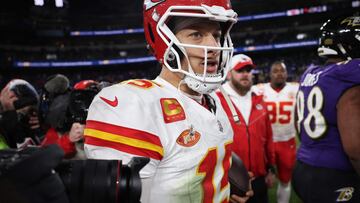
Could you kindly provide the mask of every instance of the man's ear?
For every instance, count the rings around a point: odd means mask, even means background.
[[[228,71],[226,78],[226,80],[228,80],[229,81],[231,77],[232,71],[234,70],[229,70],[231,71]]]

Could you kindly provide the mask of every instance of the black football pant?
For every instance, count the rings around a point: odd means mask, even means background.
[[[299,161],[297,161],[294,171],[293,170],[292,184],[296,193],[304,203],[333,203],[337,202],[350,203],[360,203],[360,177],[354,172],[350,172],[338,170],[319,167],[314,167]]]

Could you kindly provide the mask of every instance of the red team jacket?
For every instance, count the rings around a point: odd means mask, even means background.
[[[73,157],[76,153],[76,149],[75,144],[70,141],[68,134],[63,134],[65,135],[59,136],[59,135],[54,128],[49,128],[49,129],[46,133],[45,137],[41,144],[41,146],[44,146],[52,144],[58,144],[63,150],[65,154],[65,158],[69,158]]]
[[[234,137],[233,150],[242,160],[244,164],[249,171],[253,172],[255,177],[264,176],[267,174],[267,167],[275,164],[275,156],[273,144],[271,124],[268,115],[265,104],[261,96],[259,96],[253,93],[252,96],[252,107],[249,120],[249,124],[247,126],[243,117],[234,104],[234,107],[241,121],[236,124],[233,118],[229,107],[225,100],[224,96],[220,92],[216,92],[221,101],[223,107],[227,114],[231,124],[234,131]]]

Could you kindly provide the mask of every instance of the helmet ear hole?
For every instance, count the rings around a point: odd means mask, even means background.
[[[175,69],[179,69],[176,58],[176,53],[175,55],[173,51],[170,51],[167,56],[166,58],[167,62],[171,67]],[[172,47],[173,47],[178,54],[180,58],[180,61],[185,57],[183,53],[180,49],[175,43]]]
[[[170,61],[174,61],[176,58],[175,54],[174,54],[171,50],[168,54],[167,60]]]
[[[178,67],[175,54],[171,51],[168,53],[168,56],[166,58],[168,64],[174,69],[178,69],[180,67]]]

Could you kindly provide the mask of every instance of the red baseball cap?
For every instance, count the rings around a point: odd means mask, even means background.
[[[250,57],[244,54],[233,55],[231,62],[231,70],[236,70],[236,71],[244,68],[250,66],[252,69],[256,67],[256,65],[255,65]]]

